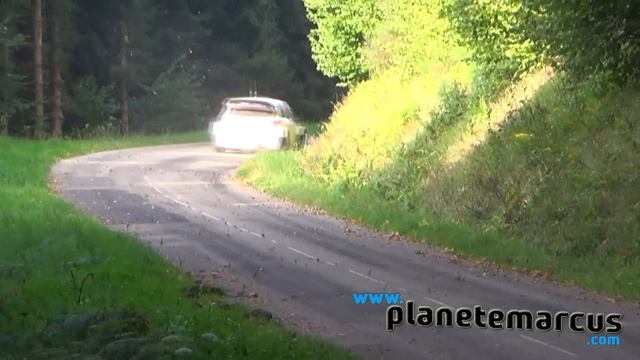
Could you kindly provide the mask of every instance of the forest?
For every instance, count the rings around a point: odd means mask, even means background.
[[[217,110],[223,97],[248,95],[251,88],[257,88],[258,93],[288,100],[303,120],[316,120],[326,118],[337,95],[335,81],[318,71],[311,57],[308,35],[311,24],[306,18],[304,4],[297,0],[236,0],[218,1],[188,0],[114,0],[94,1],[72,0],[3,0],[0,4],[0,85],[0,133],[24,137],[81,137],[143,133],[167,133],[205,128],[208,117]]]

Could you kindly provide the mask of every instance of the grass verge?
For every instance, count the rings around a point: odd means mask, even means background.
[[[223,293],[213,284],[198,284],[177,268],[169,264],[150,248],[128,236],[111,231],[54,195],[48,187],[49,167],[58,159],[95,151],[126,147],[206,140],[206,133],[193,133],[184,135],[114,139],[32,141],[0,137],[0,277],[0,359],[66,359],[71,358],[114,359],[130,358],[143,359],[205,358],[250,359],[349,358],[349,354],[338,348],[284,329],[260,312],[226,302]]]
[[[247,183],[267,193],[299,203],[322,208],[332,215],[348,218],[356,223],[389,233],[398,233],[413,239],[444,247],[445,249],[509,265],[535,268],[545,264],[545,254],[541,251],[526,246],[522,243],[513,243],[506,239],[495,234],[475,232],[469,227],[435,218],[423,209],[408,210],[402,202],[382,198],[376,191],[365,188],[355,189],[337,186],[328,186],[301,172],[299,163],[301,154],[297,149],[284,152],[262,153],[244,163],[237,171],[237,175]]]

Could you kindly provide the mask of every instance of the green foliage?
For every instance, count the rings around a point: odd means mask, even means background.
[[[9,126],[10,119],[18,112],[27,108],[29,104],[18,96],[25,87],[25,76],[18,71],[13,54],[26,43],[26,37],[17,31],[16,17],[9,11],[18,5],[8,2],[0,5],[0,85],[0,126],[0,134],[6,134]]]
[[[58,61],[63,70],[63,78],[67,78],[69,70],[68,66],[72,56],[71,52],[74,48],[80,36],[74,27],[73,17],[78,16],[78,8],[73,0],[59,0],[45,7],[45,18],[50,18],[48,29],[45,30],[45,34],[49,35],[50,40],[49,45],[51,49],[50,58]],[[55,17],[56,29],[53,28],[53,17]]]
[[[425,125],[421,135],[434,141],[439,140],[443,132],[447,130],[464,116],[469,109],[470,104],[468,98],[469,96],[466,90],[458,83],[444,84],[440,91],[439,96],[443,101],[438,108],[431,111],[430,116],[431,120]]]
[[[578,0],[560,1],[538,0],[528,0],[523,2],[527,10],[526,17],[527,30],[531,39],[536,43],[538,48],[578,80],[593,75],[603,73],[620,84],[631,83],[640,80],[640,25],[638,18],[640,11],[640,2],[632,0],[612,1],[590,0],[584,1]]]
[[[488,229],[517,237],[559,258],[578,258],[593,264],[616,264],[616,273],[611,275],[609,288],[621,289],[629,286],[639,255],[637,208],[640,198],[632,189],[638,185],[637,161],[632,155],[640,145],[640,132],[633,119],[639,110],[637,100],[640,95],[636,89],[615,90],[602,97],[590,82],[569,89],[560,81],[554,81],[539,92],[535,99],[511,114],[508,123],[497,132],[492,132],[484,144],[455,166],[447,169],[431,169],[437,174],[422,186],[420,197],[435,215],[475,225],[480,230]]]
[[[155,114],[147,90],[169,80],[163,75],[176,61],[181,61],[186,69],[198,65],[197,79],[190,75],[188,81],[172,80],[179,86],[188,88],[197,83],[206,93],[207,107],[218,106],[223,97],[247,95],[250,86],[256,84],[260,95],[278,97],[288,101],[299,115],[306,119],[323,120],[329,115],[336,92],[335,82],[318,71],[311,57],[311,47],[307,36],[311,27],[303,1],[297,0],[250,0],[239,2],[221,1],[125,0],[93,1],[62,0],[44,4],[45,84],[52,84],[48,69],[55,59],[60,66],[63,80],[62,92],[65,133],[77,135],[93,133],[68,107],[78,79],[94,78],[98,87],[108,87],[126,78],[130,105],[140,111],[131,114],[131,128],[154,131],[191,127],[201,123],[200,119],[187,120],[172,116],[180,122],[174,125],[152,118],[142,117],[144,113]],[[1,100],[0,133],[6,130],[13,135],[27,134],[34,121],[30,109],[33,99],[32,88],[23,85],[31,83],[33,74],[29,37],[32,18],[28,1],[4,0],[0,4],[0,22],[2,26],[0,36],[0,74],[3,85],[0,95]],[[121,69],[122,23],[126,25],[128,35],[127,66]],[[111,122],[96,125],[97,132],[104,133],[116,128]],[[187,114],[185,107],[174,101],[175,108],[164,108],[169,112]],[[113,93],[114,102],[122,101],[119,86]],[[49,91],[45,91],[45,104],[51,104]],[[198,112],[204,108],[198,103]]]
[[[496,78],[507,78],[516,77],[539,65],[542,60],[541,55],[534,46],[533,42],[528,38],[525,24],[529,15],[519,0],[495,1],[454,0],[444,4],[443,15],[450,19],[459,37],[459,41],[473,49],[473,55],[472,59],[482,67],[486,75],[491,75]]]
[[[161,74],[146,90],[146,94],[136,99],[132,104],[132,111],[134,115],[134,125],[138,131],[145,133],[157,133],[180,132],[188,131],[206,127],[207,102],[205,96],[205,92],[201,85],[200,79],[184,68],[173,68]],[[143,121],[135,121],[136,118]]]
[[[318,206],[387,231],[396,231],[525,270],[541,270],[554,278],[638,299],[639,244],[639,181],[637,157],[640,135],[637,124],[639,56],[638,1],[588,1],[390,0],[378,2],[377,21],[364,33],[360,18],[330,1],[306,1],[322,10],[309,15],[318,26],[314,41],[326,41],[327,48],[315,49],[319,66],[352,75],[366,69],[367,80],[358,83],[337,107],[321,136],[302,152],[263,155],[246,164],[239,173],[252,184],[275,194]],[[359,32],[359,42],[342,39],[338,21]],[[345,67],[343,54],[331,54],[329,45],[358,57]]]
[[[364,50],[365,58],[375,71],[375,75],[369,80],[358,85],[336,109],[324,135],[316,143],[305,150],[304,166],[308,172],[330,184],[347,184],[358,187],[364,186],[372,181],[372,175],[391,160],[395,151],[406,141],[412,138],[423,123],[431,121],[429,113],[439,105],[438,93],[443,83],[460,83],[463,87],[470,83],[473,66],[462,61],[469,51],[445,38],[450,31],[448,21],[440,16],[438,3],[430,0],[394,0],[378,3],[384,15]]]
[[[640,130],[635,119],[639,110],[640,91],[637,86],[612,90],[604,95],[594,82],[569,85],[562,79],[556,79],[543,87],[532,100],[510,107],[502,126],[488,132],[485,139],[476,143],[465,156],[454,162],[447,161],[446,154],[469,129],[487,126],[489,114],[498,111],[500,100],[486,108],[478,104],[478,97],[454,85],[443,87],[441,104],[433,108],[431,122],[425,123],[426,130],[396,150],[392,161],[369,176],[347,177],[347,171],[328,184],[324,179],[332,174],[330,168],[309,166],[318,158],[297,152],[266,154],[244,164],[239,174],[249,182],[273,194],[324,208],[334,214],[351,218],[385,231],[396,231],[432,243],[454,248],[464,254],[480,257],[528,271],[543,271],[552,278],[635,299],[640,298],[636,278],[640,267],[639,216],[640,198],[636,190],[640,186],[639,165],[636,154],[640,148]],[[344,149],[336,124],[329,123],[318,143],[331,144],[336,149]],[[352,158],[371,162],[373,152],[362,158],[355,152],[348,152],[349,158],[341,160],[349,164]],[[342,106],[355,107],[362,104],[354,101],[354,96],[366,86],[361,85]],[[430,124],[439,126],[437,132],[428,131]],[[339,108],[338,112],[356,111]]]
[[[384,162],[390,152],[408,130],[418,120],[415,108],[405,100],[410,99],[412,95],[409,88],[403,86],[396,73],[388,72],[375,79],[362,83],[336,110],[331,121],[326,126],[325,136],[321,136],[316,143],[306,149],[304,165],[307,170],[330,184],[345,182],[359,187],[367,181],[367,174],[379,163]],[[425,82],[415,86],[429,86]]]
[[[115,131],[118,129],[116,114],[118,107],[113,98],[113,91],[112,87],[99,87],[93,77],[86,77],[76,81],[71,92],[72,98],[71,113],[69,118],[65,125],[73,130],[75,136],[83,137],[88,136],[105,135],[110,134],[109,128]]]
[[[343,85],[353,85],[367,78],[371,70],[363,55],[363,49],[367,41],[373,33],[377,24],[381,20],[383,15],[378,0],[305,0],[308,17],[316,26],[310,33],[310,40],[313,53],[313,57],[321,71],[330,76],[338,77]]]
[[[640,5],[632,0],[611,2],[597,0],[581,1],[577,0],[567,1],[533,0],[520,1],[512,0],[504,1],[444,0],[443,14],[452,21],[462,43],[471,47],[474,51],[473,59],[483,68],[484,75],[505,79],[522,74],[543,62],[551,62],[558,68],[566,70],[577,81],[592,76],[603,74],[621,84],[637,81],[640,77],[639,64],[640,50],[640,26],[637,21]]]
[[[450,35],[452,31],[448,20],[439,14],[441,6],[438,1],[430,0],[387,0],[379,3],[384,15],[366,45],[365,52],[367,62],[372,68],[374,72],[379,73],[392,68],[400,71],[403,76],[409,77],[428,72],[434,71],[433,66],[449,65],[459,62],[462,58],[467,56],[467,50],[452,40]]]
[[[154,20],[158,19],[161,11],[160,5],[154,0],[122,0],[116,2],[114,12],[117,26],[115,31],[111,31],[110,35],[115,46],[113,50],[116,54],[110,67],[112,82],[119,83],[122,78],[126,79],[129,85],[130,96],[134,97],[144,92],[144,87],[153,82],[159,73],[163,71],[175,61],[174,57],[167,56],[157,57],[159,51],[167,51],[166,47],[158,47],[159,43],[164,45],[161,38],[156,37]],[[122,36],[119,26],[121,21],[126,25],[129,52],[128,56],[127,67],[122,69],[120,57]]]
[[[311,25],[305,17],[305,9],[303,3],[296,0],[281,0],[275,1],[252,0],[235,4],[220,2],[203,2],[196,8],[211,17],[203,23],[207,29],[213,29],[200,46],[194,50],[194,56],[202,57],[205,77],[203,85],[209,90],[209,98],[215,108],[224,97],[249,95],[249,89],[255,85],[259,95],[278,97],[288,101],[300,116],[307,119],[324,119],[331,111],[331,102],[334,94],[334,81],[317,71],[310,54],[310,45],[307,36]]]

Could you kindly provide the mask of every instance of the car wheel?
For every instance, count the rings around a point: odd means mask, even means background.
[[[224,149],[216,145],[215,138],[213,137],[211,137],[211,143],[213,148],[215,152],[222,152],[223,150]]]
[[[300,147],[304,147],[302,148],[309,146],[312,142],[312,138],[309,134],[305,133],[301,135],[299,141]]]
[[[282,150],[286,148],[287,142],[286,138],[276,138],[278,139],[274,139],[273,145],[266,147],[266,149],[275,150],[275,151]]]

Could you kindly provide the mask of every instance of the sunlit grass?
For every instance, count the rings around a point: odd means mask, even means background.
[[[300,203],[320,207],[335,216],[344,217],[361,224],[389,233],[399,233],[419,241],[450,248],[462,254],[489,260],[501,264],[518,267],[522,270],[531,270],[545,268],[549,263],[548,256],[541,250],[528,246],[524,243],[495,234],[478,232],[469,227],[433,217],[423,208],[408,210],[401,202],[385,199],[375,191],[366,187],[357,190],[339,186],[329,187],[298,170],[300,155],[299,150],[279,153],[264,153],[244,163],[238,171],[238,176],[254,186],[273,195],[288,199]]]
[[[443,66],[438,67],[443,73],[425,73],[410,79],[404,79],[398,71],[390,70],[378,75],[373,79],[358,85],[342,103],[338,104],[324,133],[315,144],[304,150],[305,160],[301,163],[308,171],[322,177],[329,182],[351,181],[356,182],[360,179],[367,179],[374,172],[390,164],[396,150],[403,144],[411,141],[429,119],[430,112],[439,105],[441,100],[438,95],[443,85],[455,82],[469,83],[470,78],[468,66]],[[459,68],[466,67],[466,72]]]
[[[444,161],[449,165],[451,165],[464,158],[473,150],[474,146],[482,145],[485,141],[490,131],[497,131],[504,123],[510,119],[510,115],[518,110],[535,96],[540,89],[552,79],[554,73],[552,67],[545,67],[525,76],[502,93],[498,99],[488,106],[487,110],[490,115],[482,114],[469,123],[465,129],[456,134],[457,138],[453,143],[448,146]]]
[[[324,132],[326,123],[324,122],[317,121],[313,122],[307,121],[309,122],[302,122],[301,125],[305,127],[305,131],[307,135],[312,136],[314,137],[319,135]]]

